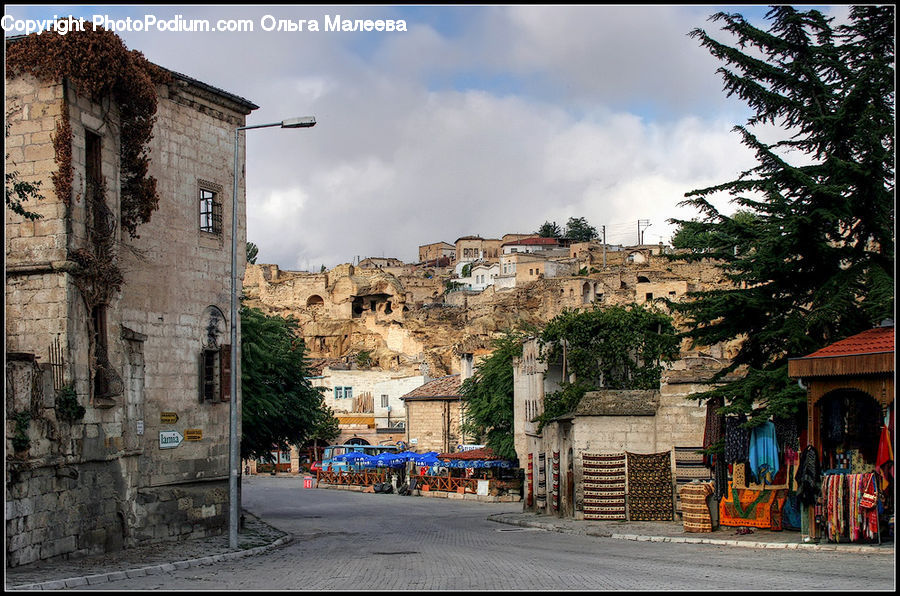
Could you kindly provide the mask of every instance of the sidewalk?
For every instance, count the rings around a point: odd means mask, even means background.
[[[710,533],[685,533],[681,522],[644,522],[576,520],[527,512],[494,514],[487,517],[490,521],[522,527],[528,527],[573,534],[639,541],[681,543],[691,543],[750,548],[787,549],[867,554],[884,554],[893,556],[895,551],[893,541],[876,544],[844,543],[829,543],[823,540],[818,543],[802,543],[800,532],[787,530],[780,531],[752,528],[752,533],[741,535],[737,533],[738,528],[722,526]]]
[[[99,584],[129,577],[137,577],[156,574],[259,554],[292,541],[292,536],[269,525],[245,510],[244,530],[239,535],[238,551],[229,548],[229,538],[227,534],[204,538],[150,545],[122,550],[114,553],[95,555],[76,559],[37,563],[5,569],[5,590],[59,590],[79,586]]]

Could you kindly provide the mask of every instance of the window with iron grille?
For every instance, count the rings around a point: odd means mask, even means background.
[[[200,227],[201,231],[217,235],[222,235],[222,205],[218,198],[218,194],[211,190],[202,187],[199,191],[199,205]]]

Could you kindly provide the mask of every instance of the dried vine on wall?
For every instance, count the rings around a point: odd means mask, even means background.
[[[99,27],[90,26],[84,31],[72,31],[66,35],[30,35],[7,44],[7,72],[12,76],[27,72],[42,81],[72,85],[76,93],[98,103],[112,100],[118,107],[119,121],[120,225],[135,239],[138,226],[149,221],[159,202],[156,179],[148,174],[150,141],[157,111],[157,85],[171,82],[169,73],[146,60],[140,52],[128,50],[116,34]],[[87,246],[69,251],[69,258],[77,265],[72,276],[86,306],[90,358],[95,390],[108,396],[121,393],[121,380],[110,363],[104,349],[95,341],[96,331],[91,314],[96,307],[108,304],[124,283],[124,277],[116,262],[116,223],[113,212],[107,207],[105,180],[86,180],[85,224],[89,242]],[[64,93],[61,113],[53,143],[58,170],[51,176],[58,197],[68,206],[73,197],[72,132],[68,103]]]
[[[127,49],[116,34],[99,27],[88,26],[84,31],[72,31],[66,35],[30,35],[7,45],[7,68],[10,75],[26,72],[41,80],[57,82],[65,80],[73,84],[76,91],[96,101],[109,97],[118,104],[121,127],[120,164],[122,185],[121,192],[121,226],[133,237],[137,237],[137,226],[148,221],[158,205],[156,179],[148,175],[149,157],[148,147],[156,117],[157,103],[156,85],[171,82],[169,73],[148,61],[140,52]],[[72,157],[69,153],[69,163],[61,162],[59,175],[63,177]],[[68,201],[71,193],[62,196],[62,200]],[[58,129],[57,138],[66,138]],[[67,119],[67,112],[63,111],[63,119]]]

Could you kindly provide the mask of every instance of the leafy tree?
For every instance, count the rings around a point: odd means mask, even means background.
[[[251,242],[246,242],[246,259],[248,264],[255,264],[258,253],[258,247],[255,243]]]
[[[461,388],[465,410],[465,419],[461,427],[461,433],[477,437],[501,457],[512,460],[516,459],[513,432],[513,358],[521,355],[523,333],[506,330],[504,334],[491,342],[495,351],[478,366],[473,376],[464,381]]]
[[[536,232],[541,238],[554,238],[558,239],[562,237],[562,231],[555,221],[553,222],[545,221]]]
[[[681,255],[680,259],[725,258],[732,257],[737,252],[743,253],[753,248],[747,244],[747,234],[741,232],[742,229],[752,229],[752,226],[759,223],[758,219],[754,213],[747,211],[739,211],[724,220],[724,224],[716,229],[710,229],[707,223],[695,220],[681,222],[671,240],[673,248],[690,251],[689,256]]]
[[[42,215],[31,211],[25,208],[24,203],[30,200],[35,200],[43,198],[39,192],[41,181],[37,181],[32,183],[20,180],[18,171],[10,169],[5,172],[5,203],[8,208],[15,213],[23,217],[32,221],[42,218]],[[9,137],[10,117],[10,113],[7,112],[5,131],[5,136]],[[6,163],[10,164],[10,158],[9,153],[6,153]]]
[[[575,242],[588,242],[597,238],[598,234],[596,228],[590,225],[584,217],[578,218],[570,217],[567,223],[566,228],[565,237]]]
[[[288,449],[290,445],[302,445],[327,429],[333,416],[325,406],[320,389],[309,385],[304,342],[296,336],[297,323],[294,319],[267,315],[260,310],[241,305],[241,342],[242,426],[241,457],[267,459],[272,449]]]
[[[672,219],[694,238],[684,245],[720,260],[720,266],[733,287],[697,293],[693,301],[673,305],[694,327],[685,334],[704,346],[734,339],[743,340],[734,361],[719,376],[743,366],[749,372],[741,379],[699,396],[700,400],[723,394],[729,404],[725,411],[752,413],[755,419],[789,415],[805,403],[805,393],[787,378],[787,358],[803,355],[868,328],[893,312],[894,224],[894,8],[890,6],[852,6],[846,25],[835,26],[817,10],[800,11],[790,6],[776,6],[767,12],[768,30],[757,29],[738,14],[717,13],[710,18],[735,37],[735,45],[726,45],[697,28],[690,34],[725,64],[720,69],[727,95],[739,96],[754,112],[745,125],[734,129],[755,153],[758,164],[731,182],[688,192],[683,203],[697,208],[703,217],[690,223]],[[728,217],[709,202],[716,193],[727,193],[740,210],[753,214],[753,218]],[[780,127],[782,139],[767,143],[754,133],[756,126]]]
[[[545,395],[544,412],[538,419],[542,426],[550,420],[573,410],[586,392],[603,388],[612,389],[658,389],[664,364],[678,358],[679,342],[671,317],[654,306],[632,304],[581,311],[566,310],[548,323],[539,337],[544,361],[563,363],[563,379],[560,391]],[[569,380],[570,375],[574,375],[574,380]]]

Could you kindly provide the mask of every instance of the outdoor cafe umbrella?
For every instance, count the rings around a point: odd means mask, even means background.
[[[432,466],[436,464],[441,463],[437,456],[436,452],[429,452],[422,454],[417,454],[412,460],[415,465],[420,466]]]

